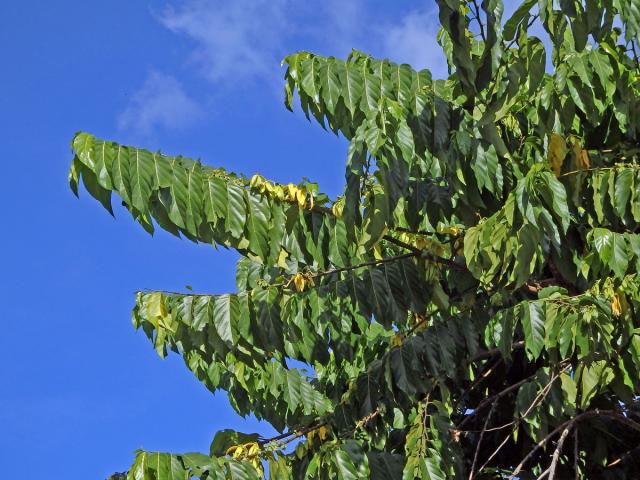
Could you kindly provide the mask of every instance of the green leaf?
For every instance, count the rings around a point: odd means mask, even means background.
[[[341,450],[336,450],[333,457],[336,467],[338,474],[338,480],[356,480],[360,478],[354,465],[351,461],[348,455],[345,451]]]
[[[544,311],[542,306],[537,302],[526,302],[522,304],[522,311],[520,320],[522,325],[525,337],[525,347],[528,357],[532,360],[537,359],[544,348],[545,332]]]
[[[518,26],[527,22],[530,16],[530,11],[537,2],[537,0],[524,0],[518,7],[509,19],[505,22],[502,33],[504,40],[509,41],[514,39]]]

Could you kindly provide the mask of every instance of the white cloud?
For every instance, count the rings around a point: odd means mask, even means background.
[[[447,74],[447,66],[443,51],[436,41],[437,32],[439,27],[437,10],[427,11],[414,11],[409,13],[397,24],[388,26],[385,30],[383,49],[386,55],[395,61],[412,65],[416,69],[430,68],[435,78],[444,78]]]
[[[266,84],[281,96],[282,74],[279,63],[284,56],[292,51],[306,49],[327,55],[346,56],[352,48],[388,57],[394,61],[409,63],[415,68],[430,68],[436,77],[446,76],[446,62],[436,39],[438,23],[436,9],[427,5],[421,10],[414,10],[402,17],[393,19],[370,6],[363,0],[316,0],[309,2],[290,0],[174,0],[173,4],[156,15],[159,22],[169,30],[190,40],[192,46],[186,62],[214,85],[217,90],[242,88],[251,82]],[[149,74],[141,89],[133,95],[128,106],[118,119],[118,128],[147,136],[160,129],[171,130],[187,127],[202,118],[202,109],[186,92],[181,83],[173,76],[154,71]]]
[[[170,7],[164,10],[159,19],[162,24],[173,32],[185,35],[195,41],[196,46],[191,59],[201,70],[207,78],[216,83],[235,83],[239,81],[267,76],[276,71],[279,60],[276,53],[282,46],[288,30],[287,0],[244,0],[222,1],[188,0],[178,8]]]
[[[122,130],[128,130],[144,136],[152,135],[157,129],[174,130],[188,127],[199,119],[203,113],[198,103],[188,96],[180,82],[175,77],[155,71],[151,71],[141,89],[133,95],[127,107],[118,118],[118,128]]]

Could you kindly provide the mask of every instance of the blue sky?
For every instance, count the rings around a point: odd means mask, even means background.
[[[6,478],[99,479],[129,466],[135,448],[168,451],[206,451],[216,429],[227,428],[272,433],[268,426],[236,416],[223,393],[213,396],[193,378],[176,355],[161,362],[143,335],[132,330],[130,317],[134,291],[141,288],[179,290],[190,284],[198,291],[218,293],[234,290],[234,254],[179,240],[161,231],[151,238],[120,209],[114,220],[83,191],[79,201],[70,192],[66,179],[70,156],[69,142],[74,132],[83,129],[103,138],[202,159],[206,163],[253,175],[257,171],[274,180],[296,182],[305,176],[320,183],[322,190],[335,195],[342,187],[346,143],[283,108],[280,58],[300,48],[343,57],[353,47],[444,74],[444,66],[435,40],[437,15],[432,2],[251,0],[154,2],[113,0],[108,2],[60,0],[53,2],[23,0],[0,2],[0,56],[2,63],[0,98],[0,133],[3,155],[1,275],[2,333],[0,337],[0,464]]]

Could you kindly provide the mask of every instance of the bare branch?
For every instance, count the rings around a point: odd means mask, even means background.
[[[469,480],[473,480],[475,476],[475,470],[480,450],[486,430],[495,409],[497,403],[494,403],[491,408],[489,413],[487,416],[477,444],[469,476]]]

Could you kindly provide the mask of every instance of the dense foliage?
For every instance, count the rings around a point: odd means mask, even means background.
[[[301,52],[286,57],[286,106],[299,103],[306,116],[349,140],[344,195],[332,201],[312,183],[280,185],[256,175],[250,179],[182,157],[173,157],[98,139],[86,132],[75,135],[70,180],[75,193],[81,178],[87,190],[111,212],[111,193],[115,191],[135,219],[150,233],[157,226],[192,240],[238,250],[237,293],[206,294],[142,291],[137,294],[132,323],[143,329],[161,357],[171,350],[182,355],[188,368],[212,391],[225,390],[235,411],[268,421],[281,434],[272,438],[226,430],[216,433],[209,454],[175,454],[138,451],[127,480],[296,478],[380,479],[513,478],[636,478],[640,462],[640,172],[640,71],[636,52],[640,38],[640,0],[527,0],[504,22],[502,0],[437,0],[442,28],[438,37],[451,71],[446,80],[355,51],[344,61]]]

